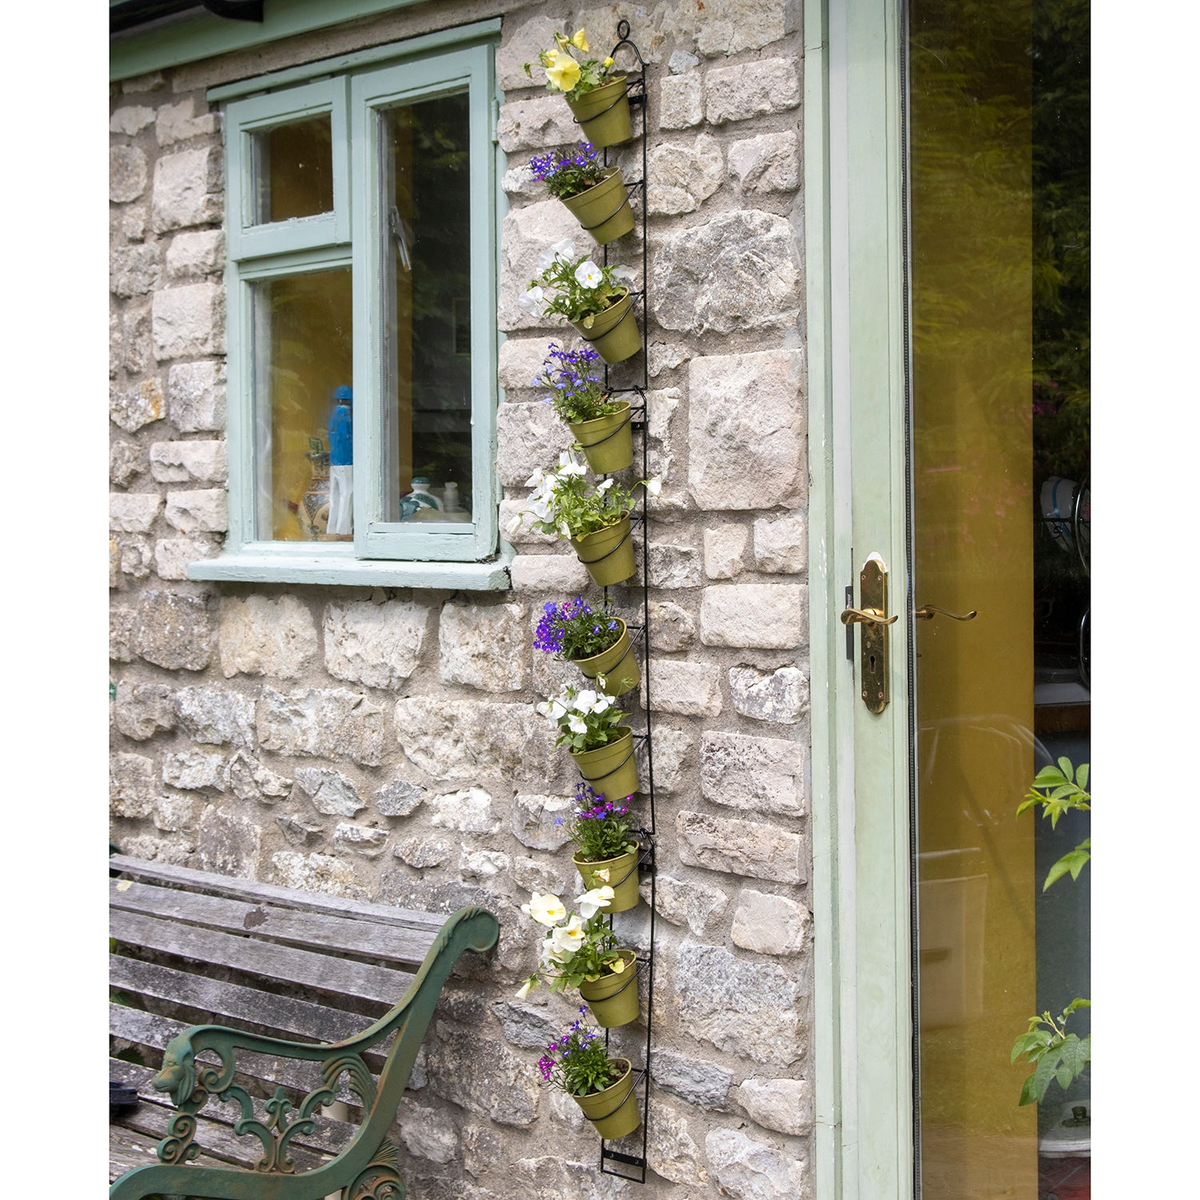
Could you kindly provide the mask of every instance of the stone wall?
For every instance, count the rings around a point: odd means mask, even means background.
[[[531,649],[539,605],[577,593],[587,580],[569,549],[535,533],[518,542],[509,593],[189,583],[186,563],[219,553],[225,521],[222,163],[219,116],[204,100],[205,87],[238,72],[224,59],[114,85],[111,100],[111,479],[112,837],[126,852],[317,891],[445,911],[473,901],[497,911],[504,930],[488,983],[450,986],[405,1107],[403,1140],[411,1195],[482,1200],[639,1195],[636,1187],[597,1172],[598,1143],[568,1098],[536,1088],[533,1068],[542,1044],[571,1018],[570,1002],[538,992],[519,1003],[513,993],[534,964],[537,938],[518,908],[532,889],[575,895],[569,852],[553,818],[567,808],[575,772],[532,705],[575,673]],[[579,229],[530,179],[529,156],[575,138],[565,106],[520,71],[557,28],[584,25],[596,46],[612,41],[621,15],[651,64],[649,394],[650,465],[665,481],[648,529],[659,877],[648,1197],[797,1197],[811,1194],[812,1096],[805,375],[802,329],[799,5],[781,0],[716,0],[582,6],[461,0],[267,48],[259,70],[502,13],[500,143],[508,158],[502,250],[499,451],[503,524],[524,498],[523,480],[567,444],[567,434],[529,385],[559,327],[540,327],[515,304],[540,250]],[[645,907],[620,921],[645,939]],[[622,609],[640,604],[640,589],[616,588]],[[624,151],[628,177],[640,173],[640,151]]]

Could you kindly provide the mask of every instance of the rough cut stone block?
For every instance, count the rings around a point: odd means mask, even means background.
[[[596,1141],[589,1125],[590,1136],[578,1148],[578,1160],[566,1159],[558,1152],[535,1158],[518,1159],[513,1168],[518,1187],[517,1194],[532,1200],[632,1200],[634,1186],[608,1175],[601,1175],[588,1152],[587,1141]],[[555,1097],[552,1092],[549,1098],[557,1127],[583,1119],[578,1106],[564,1096],[555,1108]],[[485,1196],[470,1200],[490,1200]],[[635,1145],[640,1151],[640,1141]]]
[[[571,839],[564,825],[555,822],[570,815],[574,805],[569,797],[528,794],[518,794],[515,798],[510,817],[510,828],[516,839],[529,848],[546,851],[558,851]]]
[[[150,448],[149,459],[152,475],[157,481],[167,483],[192,482],[224,482],[227,471],[225,442],[216,440],[199,441],[177,441],[153,443]]]
[[[675,995],[678,999],[678,1018],[683,1028],[723,1050],[784,1068],[801,1057],[803,1028],[797,1011],[800,994],[797,983],[777,964],[739,959],[726,949],[685,940],[679,948],[675,976]]]
[[[524,1056],[517,1056],[506,1047],[485,1036],[480,1030],[465,1030],[455,1036],[426,1038],[426,1060],[430,1090],[441,1098],[505,1126],[526,1127],[536,1119],[540,1092]]]
[[[158,361],[219,353],[224,349],[224,291],[219,283],[203,282],[157,290],[152,301],[151,329],[155,356]]]
[[[212,659],[212,626],[205,599],[155,590],[144,593],[140,600],[133,636],[133,649],[142,659],[168,670],[204,670]]]
[[[730,687],[735,710],[742,715],[758,720],[784,724],[795,724],[809,711],[809,683],[804,673],[796,667],[785,667],[765,674],[752,667],[736,667],[729,670]]]
[[[123,488],[128,486],[136,476],[145,472],[148,465],[147,455],[143,448],[134,443],[118,440],[110,443],[109,452],[109,466],[110,482]]]
[[[566,790],[565,783],[575,773],[566,752],[553,748],[554,735],[551,725],[528,704],[439,700],[431,697],[414,697],[396,701],[395,729],[401,748],[412,763],[432,778],[450,781],[498,778],[511,783]]]
[[[748,539],[748,531],[742,525],[722,525],[706,528],[704,532],[704,555],[705,573],[709,578],[724,579],[733,578],[742,573],[744,566],[744,557]]]
[[[146,425],[162,418],[166,414],[161,387],[156,377],[143,380],[135,389],[114,390],[110,392],[110,419],[126,432],[132,433]]]
[[[439,838],[428,839],[414,836],[404,839],[396,844],[393,849],[393,855],[418,871],[443,865],[450,858],[452,850],[448,842]]]
[[[118,752],[110,757],[110,815],[130,819],[141,819],[149,816],[153,802],[157,794],[159,780],[155,773],[153,760],[140,754]]]
[[[668,601],[660,602],[654,601],[649,605],[650,643],[653,649],[669,653],[685,649],[694,643],[696,628],[695,621],[690,613],[677,604]]]
[[[754,553],[756,566],[759,571],[774,573],[801,573],[807,568],[807,523],[803,516],[776,519],[762,518],[754,522]]]
[[[414,1157],[439,1164],[447,1164],[457,1157],[459,1149],[459,1135],[449,1112],[427,1108],[405,1101],[399,1106],[399,1120],[402,1139],[407,1150]]]
[[[546,1045],[560,1033],[556,1020],[557,1014],[548,1012],[546,1008],[503,1000],[492,1002],[491,1009],[501,1023],[505,1039],[510,1043],[524,1049],[543,1051]]]
[[[666,793],[677,791],[682,786],[685,770],[695,762],[695,737],[683,731],[666,728],[656,721],[654,728],[653,762],[655,791]],[[649,779],[649,771],[645,741],[637,742],[635,751],[639,768],[640,778]]]
[[[708,646],[728,646],[740,648],[789,649],[805,645],[807,640],[807,586],[792,584],[721,584],[707,587],[702,595],[700,621],[701,642]]]
[[[151,293],[158,284],[161,272],[161,253],[156,243],[113,248],[110,254],[110,290],[114,295],[124,298]]]
[[[459,863],[460,876],[464,879],[481,880],[492,880],[499,875],[507,875],[511,869],[511,859],[509,855],[496,851],[470,851],[463,847],[460,852]]]
[[[682,864],[706,867],[711,870],[794,884],[806,882],[807,876],[803,840],[800,835],[750,820],[715,817],[682,809],[677,815],[678,852]]]
[[[283,595],[273,599],[265,596],[253,595],[245,598],[223,597],[220,603],[219,630],[220,662],[223,675],[228,679],[237,674],[296,678],[317,658],[318,642],[315,623],[309,609],[293,595]]]
[[[677,215],[694,211],[720,188],[724,177],[724,160],[718,141],[709,134],[700,134],[691,146],[679,144],[661,144],[654,147],[649,155],[649,210],[651,214]]]
[[[661,874],[657,877],[655,896],[658,914],[673,925],[686,924],[693,934],[700,936],[706,934],[723,913],[728,903],[728,898],[722,890],[705,884],[681,880],[667,874]]]
[[[799,187],[801,179],[801,155],[798,135],[793,131],[766,134],[734,143],[728,151],[729,172],[744,193],[793,192]]]
[[[163,759],[162,779],[165,784],[184,790],[208,790],[225,791],[226,761],[224,754],[193,750],[167,754]]]
[[[125,134],[131,136],[135,135],[155,121],[156,113],[154,108],[140,106],[124,106],[117,109],[110,115],[109,132]]]
[[[195,833],[202,802],[193,796],[181,795],[160,796],[154,803],[152,817],[156,829],[165,832]]]
[[[377,790],[375,794],[375,809],[383,817],[406,817],[411,815],[426,798],[426,789],[405,779],[396,778]]]
[[[701,786],[704,797],[710,801],[752,812],[769,812],[800,817],[806,813],[806,776],[808,764],[807,742],[799,739],[764,738],[710,730],[703,733],[701,751]]]
[[[290,793],[292,786],[291,780],[271,770],[255,757],[239,749],[232,757],[227,764],[224,788],[242,800],[254,800],[266,804],[272,804]]]
[[[518,857],[513,860],[513,879],[518,887],[531,894],[535,891],[544,894],[548,893],[561,896],[566,889],[568,880],[566,870],[557,860],[548,863],[543,861]]]
[[[571,446],[573,439],[568,427],[556,417],[550,406],[539,401],[528,403],[504,403],[497,411],[497,431],[498,445],[497,464],[501,482],[508,487],[522,487],[537,468],[546,468],[557,463],[559,453]]]
[[[812,1096],[808,1080],[749,1078],[733,1089],[732,1096],[755,1122],[765,1128],[795,1136],[805,1136],[812,1128]]]
[[[270,861],[271,870],[269,881],[279,886],[359,900],[369,899],[364,888],[354,884],[353,867],[343,860],[327,855],[315,853],[304,854],[291,851],[281,851],[272,855]]]
[[[195,137],[215,134],[218,128],[218,115],[209,111],[197,114],[195,97],[189,97],[178,103],[163,105],[158,110],[155,125],[155,136],[159,145],[165,147]]]
[[[683,74],[663,76],[660,89],[659,123],[662,130],[676,130],[694,127],[703,120],[702,81],[698,72],[688,72]]]
[[[135,147],[117,145],[111,147],[109,153],[109,200],[114,203],[126,203],[137,199],[144,193],[148,180],[147,160],[144,152]]]
[[[462,833],[492,834],[499,828],[500,822],[495,815],[490,795],[478,787],[436,796],[429,801],[429,807],[434,811],[430,822],[434,827],[452,829]]]
[[[250,746],[253,742],[255,700],[251,697],[221,688],[187,687],[177,690],[174,699],[174,712],[181,726],[194,741],[206,744]]]
[[[166,265],[168,276],[173,279],[194,278],[221,273],[224,263],[224,240],[222,231],[218,230],[179,233],[171,241],[166,254]]]
[[[722,1194],[742,1200],[772,1200],[780,1196],[799,1197],[806,1194],[807,1161],[791,1149],[784,1152],[754,1140],[739,1131],[719,1128],[708,1133],[705,1146],[711,1173],[715,1178]]]
[[[158,232],[185,227],[220,222],[222,214],[222,183],[221,156],[214,146],[182,151],[160,157],[155,163],[152,208],[153,227]]]
[[[533,381],[541,374],[550,342],[545,337],[510,337],[501,345],[498,356],[498,383],[507,390],[524,390],[537,389],[540,397],[543,389]]]
[[[339,771],[327,768],[298,767],[295,772],[295,785],[291,797],[293,802],[306,797],[321,814],[334,816],[353,817],[367,807],[352,781]]]
[[[719,669],[715,664],[686,662],[668,659],[659,659],[652,664],[654,674],[651,703],[654,710],[689,716],[713,717],[720,714],[723,708],[719,680]]]
[[[338,678],[374,687],[396,689],[404,683],[420,663],[425,642],[429,611],[427,607],[410,602],[394,600],[382,604],[366,601],[327,604],[324,615],[325,665],[330,674]]]
[[[702,3],[666,5],[662,19],[664,36],[680,43],[693,43],[700,54],[709,59],[766,47],[798,28],[798,6],[787,0],[706,0]]]
[[[698,587],[702,582],[699,553],[694,547],[652,542],[649,547],[648,560],[651,587],[674,590]]]
[[[509,566],[514,591],[538,591],[574,595],[591,586],[587,570],[573,552],[549,554],[517,554]]]
[[[249,819],[210,806],[201,818],[198,845],[201,869],[235,877],[256,878],[258,862],[261,851],[261,829]]]
[[[549,147],[566,146],[580,140],[579,128],[574,124],[571,112],[562,97],[549,95],[533,99],[512,101],[502,105],[497,126],[497,135],[501,147],[507,154],[526,149],[541,150]]]
[[[225,422],[225,396],[223,366],[214,361],[174,364],[168,373],[167,394],[167,407],[171,421],[181,433],[223,430]]]
[[[187,578],[187,568],[190,563],[213,557],[219,552],[220,545],[217,539],[201,534],[178,538],[160,539],[154,545],[154,567],[159,578],[168,581],[183,580]]]
[[[129,533],[148,532],[154,523],[162,506],[162,497],[156,493],[111,493],[109,499],[110,514],[109,519],[109,530]]]
[[[346,758],[365,765],[379,766],[387,757],[384,712],[362,695],[345,689],[305,689],[285,695],[269,687],[264,687],[257,709],[257,734],[261,747],[286,754],[328,758],[334,760]]]
[[[141,537],[134,536],[118,538],[118,568],[121,573],[136,579],[144,578],[149,575],[152,553],[148,540]]]
[[[518,691],[524,689],[529,669],[529,653],[525,627],[526,607],[518,603],[491,605],[448,603],[442,607],[439,624],[440,676],[445,683],[458,683],[489,692]]]
[[[385,830],[366,827],[346,822],[338,822],[334,834],[334,845],[337,850],[351,852],[366,858],[374,858],[382,854],[388,836]]]
[[[667,1049],[656,1047],[651,1062],[651,1077],[656,1084],[689,1103],[705,1109],[719,1111],[726,1109],[728,1092],[733,1080],[733,1073],[710,1061],[695,1059]]]
[[[717,125],[794,108],[800,103],[801,90],[798,60],[794,57],[779,57],[748,62],[732,66],[709,69],[705,80],[705,115],[709,124]]]
[[[497,86],[505,92],[545,85],[545,73],[538,63],[539,51],[553,47],[555,33],[563,31],[563,23],[547,15],[536,15],[517,24],[509,24],[520,19],[519,15],[506,18],[503,41],[496,54]],[[525,63],[532,63],[531,74],[527,75],[523,68]]]
[[[647,1158],[654,1162],[653,1172],[674,1184],[684,1186],[702,1186],[708,1182],[708,1173],[703,1163],[703,1152],[691,1135],[687,1117],[679,1106],[657,1099],[647,1115]]]
[[[520,310],[517,299],[540,273],[538,256],[563,239],[570,239],[582,255],[591,243],[567,208],[556,199],[552,198],[510,210],[504,218],[501,239],[501,282],[497,315],[499,327],[506,331],[538,327],[555,327],[554,337],[562,338],[556,317],[537,318]],[[573,133],[563,141],[570,143],[576,139]],[[569,114],[565,105],[560,98],[557,102]],[[564,326],[566,333],[574,335],[569,326]]]
[[[720,214],[697,228],[683,229],[666,237],[652,261],[652,299],[655,316],[662,327],[696,335],[794,326],[799,315],[802,296],[799,254],[794,230],[784,217],[751,209]],[[753,417],[753,405],[747,404],[748,416]]]
[[[743,888],[734,917],[731,935],[733,944],[756,953],[783,956],[804,953],[810,914],[803,905],[784,897]]]
[[[115,364],[130,377],[138,376],[153,367],[150,331],[151,325],[151,311],[150,300],[145,298],[134,298],[126,303],[119,317],[121,325],[120,342]]]

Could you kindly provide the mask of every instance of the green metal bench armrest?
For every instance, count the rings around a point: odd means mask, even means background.
[[[113,1183],[109,1200],[136,1200],[141,1197],[179,1193],[191,1197],[255,1200],[320,1200],[339,1188],[359,1184],[364,1174],[380,1173],[379,1184],[388,1184],[395,1173],[386,1136],[443,986],[456,960],[466,950],[486,951],[496,944],[500,926],[487,910],[467,906],[451,916],[440,930],[407,991],[392,1010],[354,1038],[331,1044],[310,1044],[249,1033],[216,1025],[193,1026],[167,1045],[162,1068],[152,1086],[170,1095],[178,1111],[158,1149],[161,1164],[137,1168]],[[286,1150],[293,1135],[312,1132],[314,1110],[335,1101],[335,1083],[342,1073],[349,1074],[349,1086],[363,1101],[364,1121],[351,1145],[327,1164],[295,1176]],[[270,1115],[265,1123],[254,1118],[253,1099],[234,1081],[237,1050],[322,1063],[322,1084],[303,1099],[289,1125],[287,1113],[292,1109],[281,1088],[265,1106]],[[259,1137],[265,1153],[253,1173],[231,1169],[185,1165],[198,1154],[195,1116],[212,1096],[239,1101],[243,1118],[234,1125],[234,1133]],[[376,1083],[361,1053],[394,1033],[398,1035]],[[197,1062],[197,1054],[213,1051],[221,1064]],[[403,1186],[395,1176],[398,1191],[379,1191],[378,1196],[403,1197]]]

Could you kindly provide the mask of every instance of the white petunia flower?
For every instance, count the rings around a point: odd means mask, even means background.
[[[601,714],[608,710],[613,705],[614,701],[612,697],[601,692],[592,706],[591,711],[596,714]]]
[[[574,242],[568,238],[561,240],[539,254],[538,263],[539,269],[544,271],[550,267],[558,260],[573,261],[576,256],[576,248]]]
[[[539,318],[543,317],[547,298],[541,286],[534,286],[518,297],[518,305],[521,310],[535,317]]]
[[[569,451],[561,451],[559,457],[559,466],[557,474],[562,477],[579,476],[585,475],[587,468]]]
[[[583,718],[576,714],[572,714],[568,720],[568,726],[571,731],[578,734],[585,734],[587,731],[587,725]]]
[[[575,899],[581,915],[585,919],[590,919],[596,912],[610,904],[614,897],[614,889],[610,886],[606,885],[601,887],[591,889]]]
[[[525,982],[516,994],[516,998],[521,999],[525,999],[529,994],[534,984],[532,977],[525,981]]]
[[[597,692],[591,689],[583,689],[576,694],[573,702],[573,706],[576,711],[582,713],[587,713],[592,711],[597,699]]]
[[[521,911],[536,922],[548,927],[553,927],[567,916],[565,907],[560,899],[552,894],[541,894],[533,891],[530,904],[521,905]]]
[[[601,269],[589,259],[579,265],[574,272],[576,281],[584,288],[593,289],[599,286],[603,281],[603,275]]]
[[[660,495],[662,485],[660,477],[656,476],[646,482],[645,486],[647,493],[653,497],[656,497]]]
[[[608,489],[614,485],[614,480],[611,478],[607,478],[596,487],[596,492],[600,493]]]

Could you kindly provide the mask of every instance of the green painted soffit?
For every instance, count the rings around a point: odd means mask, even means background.
[[[242,49],[290,36],[410,6],[423,0],[265,0],[263,23],[218,18],[206,12],[141,32],[126,33],[110,40],[110,81],[124,79]]]

